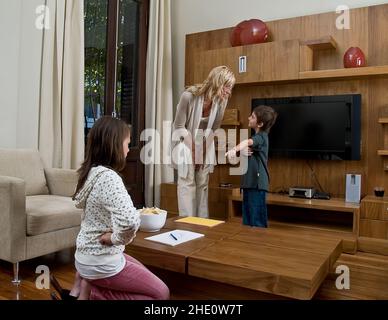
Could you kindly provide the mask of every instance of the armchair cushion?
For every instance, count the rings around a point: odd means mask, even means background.
[[[36,196],[30,196],[26,197],[27,230],[27,235],[32,236],[63,229],[79,226],[81,222],[82,209],[76,209],[74,203],[70,197],[66,197],[53,195],[38,195]]]
[[[53,195],[57,195],[61,196],[72,197],[75,191],[78,179],[78,175],[76,170],[67,169],[45,168],[44,171],[45,173],[50,194]]]
[[[43,165],[38,151],[23,149],[0,149],[0,176],[6,176],[19,178],[25,181],[25,185],[26,195],[48,194],[48,190],[44,173]]]

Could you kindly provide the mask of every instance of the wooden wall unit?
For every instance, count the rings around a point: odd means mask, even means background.
[[[266,98],[288,96],[351,94],[361,93],[362,97],[362,126],[361,161],[326,161],[314,160],[310,162],[320,183],[325,191],[336,197],[345,197],[345,173],[360,173],[362,177],[362,196],[373,193],[374,186],[382,186],[388,190],[387,171],[384,171],[384,157],[377,154],[377,150],[382,149],[384,145],[384,125],[378,125],[380,110],[388,106],[388,21],[388,4],[350,10],[350,29],[338,30],[335,23],[338,15],[334,12],[267,22],[271,34],[269,43],[231,48],[229,40],[231,28],[186,35],[186,62],[185,75],[186,85],[203,81],[210,69],[221,62],[230,66],[237,76],[237,83],[227,108],[239,108],[241,128],[247,128],[248,118],[251,111],[251,99],[256,98]],[[270,159],[269,166],[271,177],[270,190],[274,192],[287,189],[295,185],[315,185],[311,171],[305,160],[281,159]],[[343,54],[351,46],[361,47],[367,58],[367,68],[343,69]],[[229,176],[229,166],[219,164],[211,176],[209,185],[217,186],[221,183],[239,184],[239,176]],[[240,54],[247,55],[248,73],[239,75],[237,59]]]
[[[388,197],[379,198],[374,196],[366,196],[361,203],[360,235],[360,236],[388,240]]]
[[[296,80],[299,76],[299,65],[288,63],[289,59],[293,61],[299,58],[299,49],[300,45],[298,40],[285,40],[247,46],[243,46],[202,51],[197,52],[194,56],[194,67],[196,71],[193,74],[193,83],[200,83],[206,78],[210,70],[215,66],[219,65],[220,60],[225,65],[229,65],[236,76],[236,81],[240,84],[244,84],[262,82],[270,82],[286,80]],[[238,68],[238,60],[240,56],[245,56],[247,60],[248,70],[244,73],[239,73]]]
[[[384,131],[383,135],[384,137],[384,141],[381,149],[377,150],[377,154],[383,158],[384,165],[383,166],[385,171],[388,171],[388,108],[383,108],[385,109],[381,109],[380,116],[378,120],[378,123],[382,126]]]

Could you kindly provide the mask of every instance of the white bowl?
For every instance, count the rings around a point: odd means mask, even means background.
[[[160,230],[165,224],[167,215],[167,211],[163,210],[159,210],[161,211],[157,214],[145,214],[140,211],[143,209],[139,209],[141,223],[140,224],[140,229],[141,231],[150,232],[155,232]]]

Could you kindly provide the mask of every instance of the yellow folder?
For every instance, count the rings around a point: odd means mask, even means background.
[[[211,227],[224,223],[224,221],[219,220],[209,219],[197,217],[184,217],[186,218],[182,218],[175,221],[177,222],[181,222],[186,223],[199,225]]]

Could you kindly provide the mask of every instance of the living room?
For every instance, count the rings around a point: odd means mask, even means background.
[[[0,300],[51,300],[54,287],[37,286],[37,278],[45,273],[38,266],[47,266],[63,288],[70,289],[76,273],[74,251],[83,213],[72,202],[78,179],[77,172],[87,153],[87,136],[98,119],[105,116],[123,120],[130,128],[130,140],[124,168],[119,172],[135,209],[158,207],[168,213],[161,230],[170,231],[177,228],[201,233],[205,237],[171,248],[146,241],[150,234],[140,230],[124,251],[145,265],[167,284],[172,300],[308,299],[323,300],[386,300],[388,296],[388,200],[383,193],[387,189],[388,155],[388,37],[386,33],[388,10],[387,1],[290,1],[176,0],[0,0],[1,27],[0,37],[6,46],[1,64],[0,195]],[[235,77],[220,126],[227,134],[214,140],[219,163],[208,177],[208,218],[225,222],[213,228],[176,222],[184,213],[179,191],[180,172],[172,168],[168,160],[171,125],[177,115],[182,93],[189,87],[205,80],[209,73],[217,66],[226,66]],[[277,120],[269,134],[268,174],[270,178],[266,200],[269,228],[249,228],[243,225],[244,199],[240,191],[241,175],[232,173],[236,166],[224,155],[251,133],[249,120],[255,107],[269,104],[277,113]],[[346,266],[350,272],[350,288],[338,289],[339,266]],[[302,126],[309,121],[318,122],[319,129]],[[245,27],[251,34],[240,42]],[[305,274],[294,271],[307,265]]]

